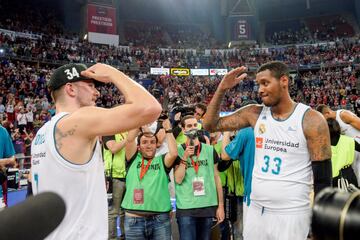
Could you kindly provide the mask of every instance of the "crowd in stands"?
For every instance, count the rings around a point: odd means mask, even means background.
[[[266,41],[274,45],[283,45],[299,43],[310,43],[312,38],[310,32],[308,28],[304,23],[299,20],[292,20],[290,21],[268,22],[266,26]]]
[[[293,31],[292,29],[282,30],[284,31],[274,32],[272,36],[268,36],[267,42],[268,42],[274,45],[283,45],[299,43],[309,43],[311,39],[308,32],[306,28],[304,28],[297,31]]]
[[[0,117],[3,125],[11,133],[15,131],[19,124],[18,114],[23,110],[25,115],[27,116],[24,125],[28,125],[28,122],[32,122],[30,130],[38,129],[44,122],[48,120],[54,111],[46,86],[46,82],[49,78],[52,68],[48,67],[40,67],[28,65],[23,62],[12,62],[8,60],[2,60],[0,68],[0,77],[1,81],[0,86],[1,95],[0,102]],[[292,95],[297,101],[301,101],[314,107],[318,104],[323,103],[335,108],[345,108],[354,110],[357,107],[356,102],[359,98],[356,94],[356,69],[350,65],[342,68],[330,68],[317,71],[304,71],[300,72],[293,78],[292,91]],[[182,77],[160,76],[155,79],[153,84],[149,87],[149,91],[158,97],[161,102],[166,101],[171,104],[178,100],[185,105],[197,103],[201,102],[208,103],[210,99],[221,79],[221,76],[196,76]],[[223,104],[222,111],[231,111],[239,107],[243,101],[250,100],[260,101],[257,95],[257,86],[254,81],[254,76],[250,76],[249,80],[242,82],[238,87],[227,93],[226,100]],[[98,105],[106,107],[110,107],[119,104],[123,103],[123,97],[117,92],[113,86],[104,85],[99,88],[102,97],[98,99]]]
[[[4,33],[0,33],[0,47],[6,51],[7,56],[18,58],[29,58],[37,61],[50,62],[56,62],[60,64],[68,62],[81,62],[88,63],[101,62],[125,68],[132,67],[142,68],[157,67],[221,68],[232,67],[245,64],[256,67],[270,60],[279,60],[296,67],[306,65],[313,64],[332,65],[340,63],[358,63],[360,55],[359,39],[344,39],[331,43],[319,45],[305,45],[298,47],[293,47],[257,49],[233,49],[225,51],[212,50],[210,55],[204,55],[203,53],[189,50],[179,49],[168,50],[160,49],[151,49],[143,47],[113,47],[97,45],[84,41],[70,41],[65,39],[45,38],[34,40],[18,37],[14,39]]]
[[[172,41],[172,48],[180,48],[201,49],[210,48],[216,46],[216,41],[212,38],[210,33],[207,33],[202,30],[200,26],[192,25],[180,25],[176,26],[172,25],[167,25],[166,30],[170,36]]]
[[[125,25],[124,30],[126,41],[122,44],[128,45],[139,46],[146,46],[150,48],[157,48],[160,46],[169,46],[170,44],[169,39],[166,39],[165,34],[163,27],[157,24],[148,23],[140,22],[127,22]]]
[[[60,25],[52,22],[55,18],[50,14],[44,14],[25,5],[23,10],[29,14],[15,15],[10,19],[6,14],[0,16],[0,28],[17,31],[28,31],[36,33],[43,33],[42,38],[36,39],[10,36],[0,32],[0,47],[6,54],[0,53],[1,60],[0,69],[0,122],[14,138],[14,143],[19,145],[19,151],[26,152],[25,140],[51,118],[54,111],[46,86],[46,82],[55,66],[69,62],[77,62],[90,63],[101,62],[127,69],[138,67],[137,72],[129,71],[130,76],[138,79],[141,68],[142,78],[146,78],[150,67],[226,68],[231,68],[242,65],[250,66],[254,69],[266,62],[273,60],[283,61],[296,69],[302,66],[319,65],[316,69],[299,70],[294,78],[291,91],[292,97],[313,107],[322,103],[335,108],[347,108],[359,113],[360,101],[355,89],[357,74],[356,64],[360,63],[360,39],[340,39],[332,43],[317,45],[304,45],[300,47],[277,47],[258,49],[248,48],[223,51],[212,49],[209,56],[202,51],[175,49],[178,47],[196,49],[203,49],[214,46],[210,36],[202,33],[199,27],[183,26],[174,27],[170,26],[144,25],[140,23],[132,23],[124,27],[129,46],[116,47],[93,44],[76,38],[69,39],[63,32]],[[159,76],[154,78],[153,84],[149,87],[149,91],[158,97],[159,101],[169,105],[169,111],[176,102],[183,104],[208,103],[222,76],[197,76],[181,77]],[[253,75],[236,88],[228,92],[222,107],[222,111],[232,111],[240,107],[243,101],[252,100],[260,101],[257,94],[257,88]],[[124,99],[113,86],[106,85],[99,87],[101,95],[97,102],[99,106],[109,107],[123,103]],[[285,37],[288,33],[274,33],[273,39],[282,45],[290,39]],[[291,34],[291,39],[305,41],[301,30],[298,36]],[[5,9],[9,11],[16,7],[11,1],[7,1]],[[336,26],[344,24],[345,19],[340,18],[330,24]],[[169,46],[174,49],[160,49],[161,45]],[[19,133],[23,140],[19,142]],[[38,21],[49,23],[43,25]],[[167,40],[165,32],[169,35]]]
[[[46,4],[46,1],[43,2],[39,1],[34,2],[30,1],[22,1],[20,7],[18,2],[9,0],[2,0],[0,3],[0,8],[2,11],[0,18],[0,28],[14,31],[19,32],[23,32],[37,34],[45,34],[51,36],[72,37],[75,35],[72,33],[66,32],[63,27],[59,20],[59,14],[52,8]],[[33,5],[36,4],[36,7]]]
[[[348,37],[353,37],[355,34],[354,28],[351,26],[345,17],[338,15],[334,16],[324,16],[308,18],[303,20],[301,23],[300,20],[294,20],[286,22],[280,21],[282,22],[268,23],[266,27],[266,41],[273,45],[280,45],[295,44],[312,43],[316,42],[323,41],[335,40]],[[275,32],[271,30],[275,28]]]
[[[46,88],[46,83],[54,67],[33,65],[20,61],[2,60],[0,67],[0,117],[2,125],[12,134],[14,143],[23,146],[16,149],[26,152],[25,141],[16,140],[20,132],[25,140],[28,134],[37,130],[49,119],[54,111],[51,100]],[[293,79],[291,95],[296,101],[303,102],[313,107],[321,103],[326,104],[336,109],[341,108],[350,109],[359,114],[360,100],[356,91],[357,69],[352,64],[344,67],[325,68],[313,71],[299,71]],[[169,109],[177,101],[184,105],[193,104],[201,102],[208,103],[221,79],[221,76],[193,76],[185,77],[157,76],[148,90],[158,97],[159,101],[168,103]],[[250,76],[248,80],[243,82],[236,88],[228,92],[222,107],[222,111],[232,111],[240,107],[242,101],[253,100],[260,102],[257,93],[257,86],[254,81],[254,76]],[[123,103],[123,98],[113,86],[104,85],[99,88],[102,97],[98,99],[97,105],[108,107]],[[322,55],[320,49],[318,49],[319,64]],[[131,77],[138,78],[137,74],[131,73]],[[355,45],[349,49],[356,49],[355,54],[358,50]],[[263,61],[271,60],[270,56]]]
[[[307,24],[311,32],[312,33],[315,40],[322,40],[320,41],[328,40],[345,37],[352,37],[354,34],[354,30],[352,27],[343,16],[322,16],[324,17],[309,18]]]

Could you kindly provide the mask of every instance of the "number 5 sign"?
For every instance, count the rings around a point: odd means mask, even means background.
[[[236,26],[236,35],[237,39],[246,39],[246,40],[250,38],[250,30],[249,25],[246,20],[238,20]]]

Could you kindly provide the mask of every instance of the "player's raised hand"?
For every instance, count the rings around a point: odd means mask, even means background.
[[[232,88],[247,77],[246,70],[248,69],[244,66],[242,66],[237,68],[236,68],[227,73],[223,78],[219,86],[219,88],[223,90],[227,90]]]

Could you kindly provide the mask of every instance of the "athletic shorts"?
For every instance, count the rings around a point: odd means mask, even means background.
[[[282,212],[268,211],[259,206],[255,206],[252,202],[247,210],[246,217],[244,221],[244,240],[306,240],[309,233],[310,226],[311,210],[307,211],[291,212]]]

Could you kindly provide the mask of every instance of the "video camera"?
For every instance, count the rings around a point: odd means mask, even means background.
[[[192,105],[187,105],[182,103],[182,101],[179,97],[175,97],[177,98],[172,99],[171,104],[172,106],[170,111],[172,114],[176,114],[180,112],[181,114],[181,116],[192,115],[194,115],[195,111],[195,107]]]
[[[171,112],[175,114],[180,112],[181,114],[181,116],[194,115],[195,111],[195,107],[191,105],[184,105],[180,103],[176,103],[173,107],[171,111]]]

